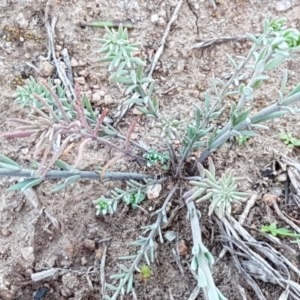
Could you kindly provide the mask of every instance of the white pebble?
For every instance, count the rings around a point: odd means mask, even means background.
[[[159,19],[159,18],[158,14],[155,14],[151,15],[151,22],[153,23],[157,23]]]
[[[291,2],[287,0],[281,0],[283,1],[278,1],[276,4],[276,8],[275,6],[276,11],[280,12],[285,11],[291,8],[292,6]]]

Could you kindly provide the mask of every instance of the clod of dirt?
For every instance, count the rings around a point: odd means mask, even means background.
[[[22,248],[21,251],[22,258],[24,259],[24,263],[26,266],[27,267],[32,267],[35,261],[34,248],[32,247],[24,247],[26,248]]]
[[[6,300],[10,300],[14,299],[14,298],[13,294],[9,291],[4,290],[0,290],[0,299]]]
[[[84,247],[87,249],[91,251],[95,251],[95,241],[87,239],[85,239],[83,243]]]
[[[71,57],[71,66],[74,67],[80,66],[79,65],[79,64],[77,60],[73,57],[72,59]]]
[[[75,290],[78,289],[79,283],[78,277],[73,274],[69,273],[62,276],[62,278],[63,287],[61,289],[61,295],[65,297],[69,297],[73,295]]]
[[[86,77],[89,75],[89,71],[85,69],[77,73],[81,76]]]
[[[276,201],[277,197],[276,195],[272,194],[265,194],[263,197],[263,202],[265,202],[268,206],[272,206],[275,201]]]
[[[186,244],[185,240],[180,240],[178,244],[178,251],[179,255],[184,256],[188,253],[188,248]]]
[[[9,229],[5,228],[1,228],[0,233],[1,235],[6,237],[10,235],[11,233],[11,231]]]
[[[42,77],[50,77],[53,73],[55,68],[56,67],[47,61],[43,61],[40,66],[39,70]]]
[[[81,76],[81,77],[74,78],[74,82],[81,84],[79,85],[84,85],[85,83],[85,78]]]

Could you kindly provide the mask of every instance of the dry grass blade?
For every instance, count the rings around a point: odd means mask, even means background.
[[[133,132],[136,125],[137,121],[133,121],[130,126],[128,130],[126,135],[125,146],[126,151],[129,151],[130,142],[130,138],[132,133]]]
[[[239,41],[248,39],[249,38],[245,35],[240,35],[242,36],[224,36],[212,38],[205,40],[192,46],[189,50],[196,49],[201,49],[206,48],[212,45],[221,43],[235,41]]]
[[[103,181],[104,175],[107,169],[117,161],[123,157],[124,157],[123,155],[119,155],[117,156],[116,156],[107,162],[102,169],[101,174],[101,181]]]
[[[90,138],[85,140],[80,144],[77,157],[75,162],[72,167],[72,169],[78,168],[77,167],[79,164],[81,160],[85,146],[87,146],[85,145],[93,139]]]
[[[217,221],[219,226],[228,228],[233,235],[232,237],[223,235],[217,238],[224,242],[233,244],[242,251],[243,263],[239,262],[236,254],[236,250],[231,246],[230,247],[224,246],[234,257],[236,265],[249,275],[250,275],[265,282],[269,282],[280,285],[281,287],[285,288],[289,287],[292,295],[293,299],[299,299],[300,295],[300,286],[295,282],[290,280],[291,275],[290,274],[289,269],[295,272],[299,276],[300,272],[292,263],[279,252],[272,248],[270,245],[256,241],[232,216],[226,216],[229,218],[230,222],[225,218],[221,221]],[[250,248],[256,248],[254,249],[259,252],[263,255],[261,256]],[[246,244],[241,238],[242,237],[247,240]],[[245,254],[248,259],[249,260],[245,260]],[[268,262],[272,262],[273,266]],[[268,261],[264,258],[268,258]]]
[[[102,111],[101,115],[99,115],[96,126],[95,125],[94,132],[94,136],[97,137],[98,135],[98,133],[100,129],[100,127],[102,124],[109,111],[107,108]]]

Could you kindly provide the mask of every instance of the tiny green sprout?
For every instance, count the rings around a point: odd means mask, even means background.
[[[287,146],[287,147],[291,148],[298,147],[300,146],[300,140],[297,140],[299,139],[293,137],[291,133],[282,133],[280,134],[279,135],[279,139],[284,141],[284,142]]]
[[[143,265],[140,269],[141,271],[140,276],[141,274],[141,278],[144,282],[145,281],[150,278],[151,274],[152,274],[151,269],[148,265]]]
[[[260,231],[265,233],[269,233],[274,236],[291,237],[293,237],[300,238],[300,234],[291,232],[289,229],[285,228],[277,228],[277,227],[276,223],[273,223],[267,226],[262,226],[260,230]],[[294,240],[293,242],[295,242]]]
[[[105,215],[108,213],[112,214],[116,211],[118,202],[111,199],[108,199],[102,196],[98,199],[93,201],[94,204],[97,210],[96,215],[101,215],[99,214]]]
[[[236,140],[239,146],[241,146],[245,145],[249,138],[249,137],[241,135],[240,135],[236,137]]]
[[[127,194],[122,198],[123,200],[127,205],[132,205],[130,206],[134,209],[136,209],[141,202],[146,198],[145,194],[137,193],[133,194]]]
[[[154,149],[147,150],[149,151],[142,156],[147,159],[147,166],[150,167],[151,167],[156,164],[159,163],[161,164],[164,170],[168,170],[169,168],[169,163],[170,157],[168,152],[160,153],[158,152]]]

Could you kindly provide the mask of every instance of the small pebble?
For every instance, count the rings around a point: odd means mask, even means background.
[[[61,80],[57,78],[53,80],[53,83],[56,85],[61,85]]]
[[[284,0],[276,2],[276,6],[275,7],[276,11],[280,12],[285,11],[291,8],[292,6],[291,2],[287,0]]]
[[[84,247],[87,249],[91,251],[94,251],[95,249],[95,242],[94,240],[86,239],[85,239],[83,243]]]
[[[10,235],[11,233],[11,231],[9,229],[5,228],[1,228],[0,232],[2,236],[5,236],[6,237]]]
[[[85,69],[77,73],[81,76],[86,77],[89,75],[89,71]]]
[[[47,61],[43,61],[40,66],[39,69],[39,70],[41,74],[41,76],[45,77],[49,77],[53,74],[55,67],[55,66],[51,64],[51,63]]]
[[[180,240],[178,246],[178,251],[179,255],[184,256],[188,253],[188,249],[185,241],[184,240]]]
[[[151,22],[153,23],[157,23],[159,19],[159,15],[158,14],[155,14],[151,15]]]
[[[74,78],[74,82],[81,84],[79,85],[84,85],[85,83],[85,78],[81,76],[81,77]]]
[[[73,67],[77,67],[79,65],[78,61],[74,58],[71,58],[71,66]]]

